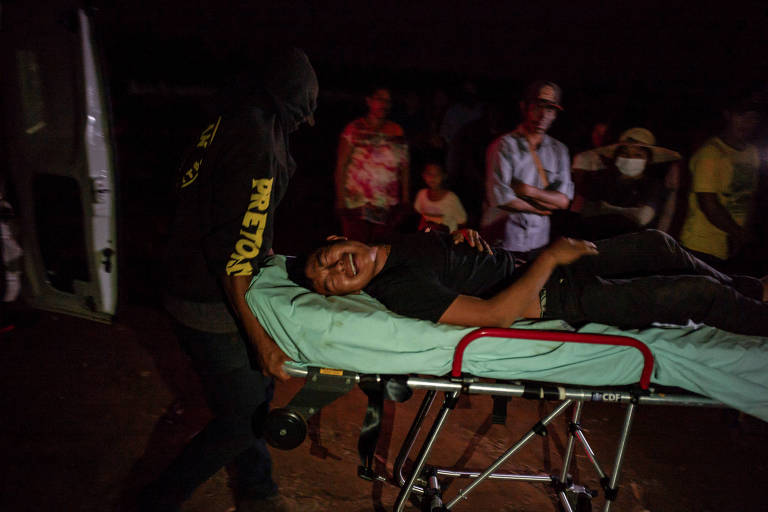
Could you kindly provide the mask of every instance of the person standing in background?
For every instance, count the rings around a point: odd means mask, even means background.
[[[218,116],[212,119],[183,160],[177,183],[177,202],[168,245],[164,306],[171,316],[180,343],[200,377],[213,419],[192,439],[164,472],[139,493],[138,508],[142,511],[176,511],[196,488],[225,466],[230,470],[230,481],[238,512],[287,510],[272,478],[271,459],[264,440],[256,433],[271,400],[272,377],[288,378],[281,366],[288,359],[262,327],[245,302],[245,292],[262,262],[272,251],[275,209],[284,195],[296,166],[288,150],[288,135],[305,122],[312,124],[318,93],[318,79],[305,53],[295,49],[273,55],[258,80],[238,81],[223,94]]]
[[[727,124],[721,134],[708,139],[690,160],[691,186],[688,211],[681,233],[681,243],[702,259],[717,268],[724,269],[747,250],[754,237],[749,224],[753,210],[759,175],[759,157],[757,148],[749,142],[759,123],[763,105],[759,97],[754,95],[744,98],[739,98],[729,104],[723,114]]]
[[[445,173],[441,162],[436,159],[427,162],[422,173],[422,177],[427,187],[419,191],[414,202],[414,208],[421,216],[419,230],[432,230],[445,231],[451,233],[465,226],[467,219],[467,214],[460,200],[456,194],[445,188]]]
[[[409,161],[408,148],[403,130],[398,124],[387,119],[391,105],[391,95],[389,89],[375,86],[366,98],[368,112],[366,116],[353,121],[346,126],[340,137],[335,175],[336,195],[335,208],[341,219],[343,233],[348,238],[369,242],[378,240],[392,233],[400,215],[409,207]]]
[[[581,220],[577,236],[590,240],[609,238],[621,234],[651,228],[669,232],[676,205],[676,201],[680,154],[657,145],[654,134],[643,127],[635,127],[621,133],[618,143],[591,150],[593,156],[590,160],[594,165],[593,169],[583,167],[579,170],[581,189],[575,190],[586,199],[580,208]]]
[[[520,105],[524,119],[515,130],[499,138],[490,145],[487,152],[486,187],[486,203],[481,225],[483,236],[492,245],[499,245],[524,259],[529,259],[550,240],[550,216],[553,211],[567,209],[573,196],[574,187],[571,179],[569,154],[566,145],[546,134],[561,108],[561,88],[549,81],[536,81],[526,88],[523,100]]]

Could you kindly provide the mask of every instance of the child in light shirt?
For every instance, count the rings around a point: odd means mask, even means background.
[[[414,204],[415,210],[422,215],[419,227],[422,231],[428,229],[452,232],[463,226],[467,221],[467,214],[457,195],[444,187],[445,174],[442,165],[431,161],[425,165],[422,177],[428,188],[421,189],[417,194]]]

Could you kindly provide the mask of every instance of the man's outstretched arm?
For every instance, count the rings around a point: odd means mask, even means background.
[[[590,242],[562,237],[543,251],[517,281],[490,299],[484,299],[460,294],[441,316],[438,322],[456,325],[484,327],[508,327],[518,319],[528,317],[538,317],[540,313],[539,306],[539,293],[556,266],[569,264],[584,255],[598,253],[595,245]]]

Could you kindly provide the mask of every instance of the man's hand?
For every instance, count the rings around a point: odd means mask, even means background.
[[[543,256],[552,258],[556,265],[567,265],[577,260],[585,255],[593,255],[599,253],[594,243],[588,241],[564,237],[557,240],[541,253],[539,258]]]
[[[453,239],[454,245],[464,242],[468,243],[472,247],[476,248],[479,252],[487,252],[490,254],[494,254],[490,246],[480,235],[477,231],[470,229],[464,228],[455,231],[451,233]]]
[[[288,380],[289,376],[282,368],[282,364],[290,359],[288,357],[267,333],[249,307],[245,298],[245,294],[250,282],[250,275],[242,276],[223,276],[223,283],[228,298],[244,329],[248,339],[255,350],[263,373],[282,381]]]
[[[291,359],[279,348],[279,347],[270,336],[264,332],[262,336],[258,335],[253,338],[261,337],[257,340],[253,339],[250,341],[255,345],[258,360],[263,373],[268,376],[273,377],[282,382],[286,381],[290,378],[283,368],[283,364]]]

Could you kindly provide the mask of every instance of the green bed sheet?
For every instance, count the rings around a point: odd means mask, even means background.
[[[330,367],[369,373],[445,375],[450,372],[454,348],[462,337],[475,329],[445,325],[404,317],[393,313],[367,294],[338,297],[325,297],[302,288],[287,278],[284,256],[273,256],[253,279],[246,296],[249,305],[266,330],[293,361],[300,364]],[[623,330],[590,322],[577,332],[624,335],[639,339],[649,346],[655,358],[652,381],[660,385],[680,387],[707,396],[762,419],[768,422],[768,338],[737,335],[703,325],[683,327],[656,327],[640,330]],[[585,344],[487,338],[474,341],[465,352],[464,371],[481,377],[546,381],[589,386],[633,384],[638,381],[642,367],[642,356],[635,348]],[[513,327],[574,331],[563,321],[518,321]]]

